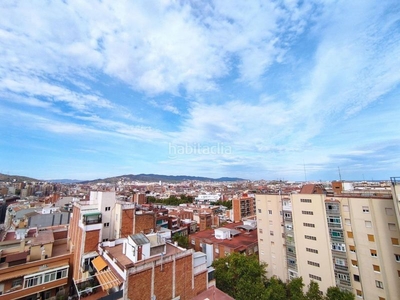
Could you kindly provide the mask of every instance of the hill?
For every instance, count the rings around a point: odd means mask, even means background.
[[[38,181],[40,180],[24,176],[16,175],[12,175],[4,174],[0,173],[0,181],[5,182],[20,182],[27,181],[31,182],[34,181]]]
[[[111,183],[115,183],[122,180],[127,181],[155,182],[159,181],[166,182],[179,182],[188,180],[189,181],[205,181],[222,182],[227,181],[231,182],[238,181],[243,181],[247,179],[230,177],[212,178],[195,176],[179,175],[169,175],[147,174],[140,174],[136,175],[130,174],[126,174],[128,175],[123,175],[119,176],[93,180],[89,181],[84,181],[80,183],[96,183],[100,182]]]

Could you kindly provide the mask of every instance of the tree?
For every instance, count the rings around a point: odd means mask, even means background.
[[[317,282],[313,281],[311,281],[309,285],[308,290],[305,296],[307,300],[323,300],[323,298],[321,294],[320,293],[319,286]]]
[[[266,298],[268,299],[281,300],[285,300],[287,299],[286,294],[286,286],[279,278],[273,277],[268,280],[267,284],[266,293]]]
[[[188,249],[190,244],[189,243],[189,237],[187,236],[179,235],[175,235],[173,238],[174,241],[177,242],[180,247]]]
[[[265,288],[266,275],[265,264],[259,264],[258,257],[256,256],[246,256],[239,253],[233,253],[229,255],[214,261],[212,265],[215,269],[215,278],[217,287],[237,300],[258,299],[266,299]]]
[[[288,299],[295,300],[304,300],[306,299],[304,295],[303,290],[304,285],[302,277],[292,279],[288,284],[287,286],[288,298]]]
[[[341,290],[337,287],[329,287],[327,290],[326,296],[325,299],[328,300],[354,300],[355,298],[354,294],[348,291]]]

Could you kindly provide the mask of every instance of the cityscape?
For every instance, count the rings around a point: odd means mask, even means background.
[[[23,1],[3,0],[0,7],[0,300],[225,300],[400,300],[400,128],[398,117],[400,110],[400,2],[396,0],[307,0],[264,0],[242,1],[227,0],[81,1]]]
[[[243,297],[239,293],[224,289],[224,277],[218,277],[221,271],[218,261],[239,254],[243,257],[256,258],[258,264],[265,267],[267,277],[289,282],[301,278],[304,290],[317,283],[319,297],[327,296],[333,287],[350,295],[350,299],[396,299],[400,292],[400,229],[400,177],[392,177],[386,181],[369,182],[365,181],[300,182],[278,181],[204,181],[188,180],[169,182],[135,181],[123,176],[114,179],[114,183],[98,181],[80,183],[43,182],[38,180],[26,181],[24,177],[3,175],[0,184],[0,224],[0,299],[82,299],[247,299],[250,291]],[[254,294],[257,299],[275,299],[261,294]]]

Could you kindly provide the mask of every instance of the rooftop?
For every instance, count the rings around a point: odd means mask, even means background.
[[[136,263],[135,263],[128,258],[124,253],[123,255],[123,244],[120,244],[112,247],[106,246],[102,248],[109,253],[107,254],[112,258],[116,259],[117,263],[120,267],[121,269],[136,266],[159,259],[159,255],[144,259]],[[173,245],[169,243],[166,243],[166,253],[163,257],[165,258],[171,255],[172,255],[185,251],[180,248]]]
[[[220,244],[232,249],[235,249],[239,251],[248,247],[256,243],[257,243],[257,230],[253,230],[249,232],[245,230],[240,230],[240,234],[236,234],[238,230],[235,228],[239,228],[244,224],[241,222],[237,223],[232,223],[228,224],[221,228],[217,228],[220,230],[222,229],[224,230],[228,229],[233,231],[236,235],[230,239],[216,239],[214,235],[214,229],[209,229],[191,234],[189,238],[194,238],[202,240],[207,243]]]

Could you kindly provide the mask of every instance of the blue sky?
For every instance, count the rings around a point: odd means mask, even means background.
[[[61,178],[90,179],[127,174],[151,173],[216,177],[227,176],[252,179],[323,180],[338,179],[338,166],[344,179],[385,179],[400,175],[400,100],[400,3],[396,1],[247,1],[110,1],[86,3],[80,1],[1,1],[0,9],[0,172],[49,179]]]

